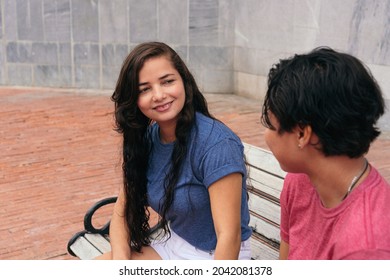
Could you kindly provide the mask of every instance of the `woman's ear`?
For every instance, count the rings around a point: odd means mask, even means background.
[[[312,129],[310,125],[301,126],[297,125],[294,129],[294,133],[296,134],[297,144],[300,149],[301,149],[310,144],[313,134]]]

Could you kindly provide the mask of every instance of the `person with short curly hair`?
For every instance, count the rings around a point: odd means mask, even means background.
[[[350,54],[339,52],[327,47],[320,47],[308,53],[281,60],[271,68],[268,77],[268,87],[262,109],[262,122],[266,127],[265,140],[282,167],[287,173],[280,199],[281,207],[281,236],[280,259],[390,259],[390,185],[368,161],[365,156],[371,144],[381,132],[375,124],[384,113],[385,108],[384,101],[380,88],[367,67],[358,59]]]

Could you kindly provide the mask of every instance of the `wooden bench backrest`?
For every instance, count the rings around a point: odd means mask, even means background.
[[[276,159],[270,151],[248,144],[244,143],[246,159],[248,164],[249,172],[248,178],[249,206],[251,216],[250,225],[253,229],[251,241],[252,247],[252,259],[277,259],[279,254],[280,235],[279,231],[280,221],[280,205],[279,201],[280,195],[283,185],[283,181],[286,174],[280,167]]]

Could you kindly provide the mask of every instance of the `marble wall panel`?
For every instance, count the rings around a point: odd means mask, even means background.
[[[115,89],[116,83],[118,79],[120,71],[120,67],[112,66],[103,66],[102,75],[102,88],[107,89],[109,89],[113,91]]]
[[[3,26],[4,25],[0,24],[0,38],[1,40],[3,37]],[[3,10],[1,4],[0,6],[0,23],[3,21],[2,10]]]
[[[235,46],[257,48],[265,50],[272,50],[276,52],[288,50],[293,40],[293,36],[294,4],[293,0],[282,1],[252,0],[243,1],[236,1],[235,39]]]
[[[234,63],[234,49],[227,47],[218,47],[196,46],[189,46],[189,62],[193,68],[200,68],[204,69],[207,68],[219,70],[232,70]]]
[[[267,81],[266,77],[259,75],[255,75],[246,73],[238,72],[234,72],[234,93],[243,96],[255,99],[260,101],[264,98],[266,90]]]
[[[58,50],[58,45],[55,43],[45,43],[35,42],[32,44],[31,61],[33,64],[44,65],[53,65],[53,64],[57,65],[58,61],[58,56],[57,58]]]
[[[118,44],[120,45],[112,44],[107,44],[102,46],[102,54],[101,52],[102,60],[102,65],[105,66],[114,66],[119,68],[121,67],[124,60],[127,56],[129,51],[127,45]]]
[[[29,40],[40,41],[44,39],[43,22],[42,0],[16,0],[17,29],[18,39],[21,40]]]
[[[58,86],[59,76],[60,78],[59,70],[57,66],[39,65],[35,65],[34,68],[34,77],[35,85],[38,86],[43,86],[41,87],[47,86],[51,87]]]
[[[221,70],[207,69],[203,71],[202,79],[200,80],[204,92],[213,93],[217,93],[232,94],[234,91],[234,75],[233,71],[225,70]]]
[[[349,24],[350,26],[350,33],[348,39],[348,51],[353,54],[363,59],[369,63],[390,65],[390,1],[378,0],[367,1],[357,0],[351,10],[353,11],[352,18]]]
[[[3,34],[4,39],[6,39],[10,41],[16,41],[18,40],[17,21],[18,18],[16,10],[16,6],[17,2],[14,0],[4,0],[3,10],[4,12],[4,20],[2,25],[4,26],[3,30],[4,36]]]
[[[386,99],[385,102],[385,104],[387,109],[384,115],[379,119],[378,124],[378,125],[382,131],[389,132],[390,132],[390,110],[389,112],[390,104],[390,99]]]
[[[50,41],[69,42],[71,37],[71,21],[70,0],[43,0],[43,10],[44,32],[44,36],[46,41]]]
[[[29,86],[33,85],[32,68],[32,66],[27,64],[19,64],[13,63],[8,66],[8,78],[7,85],[20,86]]]
[[[219,11],[218,20],[219,18],[218,28],[219,46],[224,46],[229,47],[234,46],[234,27],[235,19],[234,0],[219,0]]]
[[[99,65],[100,63],[100,59],[99,46],[96,44],[92,44],[86,43],[88,44],[76,44],[75,43],[73,52],[74,54],[74,64],[77,65]]]
[[[100,42],[105,43],[120,43],[124,44],[129,42],[129,32],[128,28],[129,22],[128,2],[126,1],[99,0],[99,7]]]
[[[272,51],[253,48],[240,47],[236,47],[234,55],[234,70],[237,72],[249,73],[250,74],[267,76],[269,71],[273,64],[279,61],[279,59],[289,57],[291,54],[282,52],[276,53]]]
[[[350,32],[350,22],[352,18],[353,11],[352,8],[356,1],[357,0],[347,0],[343,1],[332,0],[328,1],[321,1],[320,7],[319,22],[319,33],[315,44],[313,47],[321,45],[322,46],[328,46],[333,48],[342,50],[346,50],[348,43],[348,39]]]
[[[101,88],[100,80],[100,67],[96,66],[82,65],[76,65],[75,68],[75,74],[74,72],[75,79],[75,83],[76,87],[84,88],[95,89]]]
[[[6,46],[6,56],[7,62],[12,63],[31,63],[32,61],[32,45],[31,43],[27,43],[9,42]]]
[[[73,84],[72,79],[72,66],[69,66],[65,65],[63,66],[59,66],[59,75],[57,87],[68,87]]]
[[[218,35],[219,35],[218,25],[219,23],[219,0],[190,0],[189,11],[189,44],[192,45],[214,45],[212,46],[218,45],[219,39]]]
[[[188,1],[178,0],[160,0],[158,3],[158,39],[165,42],[169,44],[179,44],[183,45],[188,43]]]
[[[385,98],[389,100],[390,100],[390,67],[386,65],[369,64],[365,63],[377,81],[383,92]],[[390,106],[389,109],[390,111]]]
[[[6,79],[6,73],[4,52],[4,46],[0,44],[0,84],[4,84]]]
[[[134,0],[129,0],[129,7],[130,43],[140,43],[146,41],[158,40],[157,32],[158,28],[157,23],[157,0],[146,0],[142,1]]]
[[[71,44],[69,43],[59,43],[58,60],[58,64],[60,65],[67,66],[71,66],[72,64],[72,57]]]
[[[99,40],[98,1],[99,0],[82,0],[80,1],[72,1],[71,9],[72,17],[72,27],[73,41],[78,42],[98,42]]]
[[[188,64],[189,60],[189,54],[188,47],[186,46],[174,46],[176,45],[172,46],[172,47],[185,63]],[[191,65],[186,65],[189,66]]]

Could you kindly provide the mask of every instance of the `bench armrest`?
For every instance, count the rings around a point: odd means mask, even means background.
[[[109,231],[110,221],[108,221],[105,225],[100,228],[95,228],[92,223],[92,219],[95,212],[100,208],[106,205],[113,203],[115,203],[117,199],[117,197],[109,197],[100,200],[87,210],[87,211],[84,217],[84,230],[78,232],[73,235],[68,242],[67,246],[67,250],[71,255],[76,257],[75,253],[72,251],[71,247],[79,237],[83,237],[86,233],[97,233],[103,236],[108,235]]]
[[[92,223],[92,219],[95,212],[100,208],[108,204],[114,203],[117,201],[117,197],[109,197],[101,200],[94,204],[86,213],[84,217],[84,229],[89,232],[92,233],[98,233],[102,235],[108,235],[109,231],[110,221],[108,221],[105,225],[100,228],[95,228]]]

